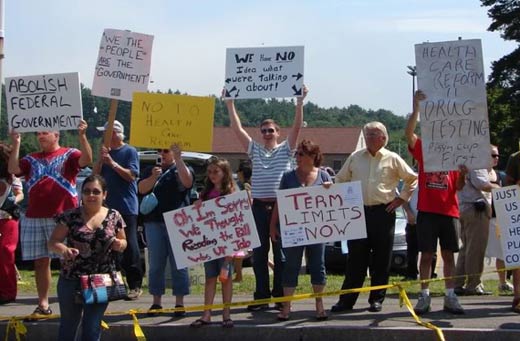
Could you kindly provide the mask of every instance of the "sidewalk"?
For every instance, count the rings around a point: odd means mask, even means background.
[[[243,307],[233,308],[232,317],[235,323],[235,328],[228,330],[221,327],[220,323],[222,319],[219,311],[213,312],[213,324],[196,330],[189,327],[190,323],[200,317],[201,312],[189,312],[182,318],[173,317],[173,313],[166,313],[156,317],[147,317],[145,313],[152,303],[152,297],[145,293],[138,301],[119,301],[110,303],[107,312],[118,312],[122,314],[106,317],[105,320],[111,328],[103,332],[102,340],[135,340],[132,317],[127,313],[131,309],[138,310],[137,318],[147,340],[175,339],[180,340],[254,340],[315,340],[325,337],[331,340],[348,338],[350,340],[437,340],[435,332],[422,326],[417,325],[405,306],[399,307],[399,298],[395,295],[387,296],[381,313],[368,313],[367,294],[361,294],[353,311],[341,314],[329,313],[328,321],[320,322],[315,320],[314,299],[309,299],[294,302],[290,321],[284,322],[276,321],[277,311],[273,309],[265,311],[252,313]],[[432,302],[432,312],[422,317],[423,322],[429,322],[442,329],[446,340],[520,340],[520,316],[510,311],[512,296],[470,296],[460,298],[460,302],[466,310],[466,315],[453,315],[442,311],[443,297],[433,297]],[[57,340],[58,319],[36,322],[23,322],[28,329],[26,340]],[[0,307],[0,317],[30,315],[37,303],[35,296],[21,296],[16,302]],[[203,304],[203,297],[190,295],[184,299],[187,307]],[[173,308],[174,300],[173,296],[163,296],[163,308]],[[324,297],[324,303],[327,310],[336,302],[337,297]],[[1,321],[0,326],[0,340],[5,338],[7,321]],[[55,314],[59,314],[57,298],[53,297],[50,304]],[[244,296],[235,296],[232,302],[249,301],[252,297]],[[416,297],[409,297],[414,305]],[[218,294],[216,304],[221,302]],[[11,340],[15,339],[11,331]]]

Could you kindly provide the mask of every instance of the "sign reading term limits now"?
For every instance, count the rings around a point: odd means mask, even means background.
[[[301,96],[303,84],[304,46],[293,46],[291,47],[272,47],[250,48],[229,48],[226,52],[226,61],[225,90],[224,97],[236,99],[241,98],[264,98]]]

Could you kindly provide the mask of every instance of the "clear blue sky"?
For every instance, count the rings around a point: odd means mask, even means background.
[[[305,82],[310,89],[309,100],[323,107],[357,105],[367,109],[387,109],[403,116],[411,110],[411,79],[405,66],[414,64],[414,43],[454,40],[458,38],[482,39],[486,77],[490,71],[491,62],[512,51],[515,45],[502,40],[498,33],[486,32],[491,20],[487,16],[487,8],[481,7],[479,0],[346,0],[252,1],[204,0],[188,1],[166,0],[5,0],[5,57],[3,67],[4,77],[79,71],[81,80],[90,89],[102,31],[106,28],[124,29],[154,35],[150,90],[178,90],[194,95],[219,94],[224,81],[225,61],[225,48],[233,47],[305,45]]]

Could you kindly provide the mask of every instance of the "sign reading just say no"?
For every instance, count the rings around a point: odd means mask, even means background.
[[[131,116],[130,144],[141,147],[156,148],[169,148],[172,143],[177,143],[182,150],[208,152],[212,150],[212,139],[215,98],[179,95],[142,93],[134,93]]]
[[[493,196],[493,200],[500,229],[500,238],[502,246],[504,261],[507,267],[516,267],[520,266],[520,187],[515,185],[492,190]]]
[[[82,118],[82,104],[80,90],[79,73],[62,73],[60,74],[52,74],[6,78],[5,86],[6,92],[8,120],[9,130],[20,132],[76,130]]]
[[[132,101],[132,96],[133,92],[143,92],[147,91],[150,71],[153,36],[134,32],[112,29],[105,29],[102,36],[93,82],[92,90],[92,94],[96,96],[127,101]]]
[[[280,231],[283,247],[289,247],[346,240],[366,238],[366,227],[360,181],[338,184],[326,189],[321,186],[304,187],[277,191],[277,202],[279,211]]]
[[[226,256],[230,256],[239,251],[258,247],[260,244],[248,196],[246,190],[202,202],[200,206],[194,206],[185,207],[172,211],[163,214],[168,234],[177,266],[179,269],[203,263]]]
[[[243,98],[264,98],[301,96],[303,92],[304,58],[304,46],[294,46],[292,47],[272,47],[250,48],[227,48],[226,53],[225,97],[234,99]]]
[[[464,164],[470,169],[477,169],[488,168],[490,163],[490,144],[485,81],[481,40],[458,40],[444,42],[426,43],[415,45],[418,87],[426,94],[427,99],[421,102],[421,133],[425,168],[426,172],[456,170],[460,164]]]

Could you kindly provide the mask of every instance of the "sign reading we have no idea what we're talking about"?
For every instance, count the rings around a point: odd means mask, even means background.
[[[304,46],[294,46],[292,47],[268,47],[246,48],[227,48],[226,53],[225,90],[224,97],[233,99],[248,98],[259,98],[290,97],[301,96],[303,92],[304,60]]]

